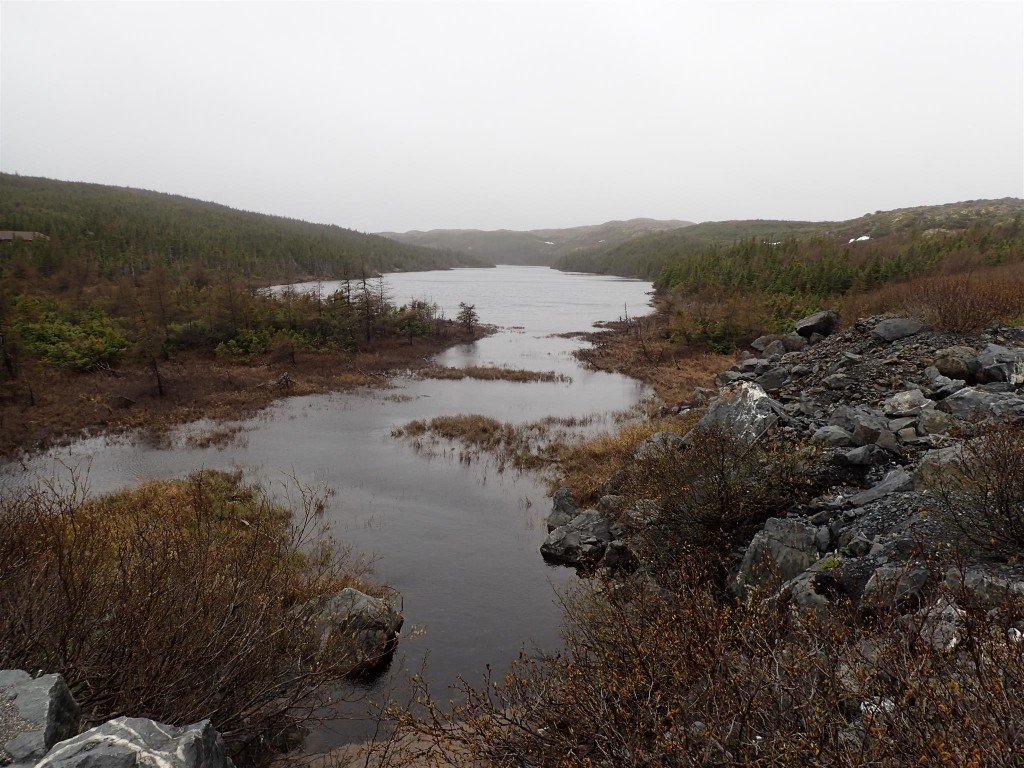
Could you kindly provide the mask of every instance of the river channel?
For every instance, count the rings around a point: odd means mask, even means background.
[[[474,304],[482,323],[497,325],[500,331],[474,343],[451,348],[436,359],[444,366],[493,365],[556,372],[566,378],[557,382],[439,381],[397,377],[391,389],[285,399],[240,426],[238,438],[227,446],[198,449],[187,446],[184,427],[166,444],[154,446],[133,438],[83,440],[20,463],[0,467],[1,484],[18,484],[78,471],[95,494],[119,489],[149,478],[179,477],[200,468],[242,468],[249,476],[274,485],[291,480],[333,488],[326,514],[338,538],[376,557],[375,577],[401,592],[406,623],[398,655],[415,671],[427,655],[427,675],[438,694],[459,675],[478,683],[487,663],[500,672],[522,649],[557,648],[560,612],[556,595],[574,576],[570,569],[546,566],[538,553],[550,504],[540,479],[500,469],[485,459],[461,462],[458,450],[417,451],[407,440],[392,437],[392,430],[412,420],[471,412],[518,423],[553,417],[587,417],[627,409],[651,394],[644,386],[626,377],[583,369],[571,355],[583,342],[555,334],[589,330],[595,322],[648,312],[650,282],[553,271],[544,267],[506,267],[387,275],[386,283],[395,304],[417,299],[437,303],[448,317],[456,317],[459,302]],[[306,749],[318,752],[365,735],[364,726],[343,720],[312,735]],[[392,675],[404,661],[394,662]],[[387,685],[388,674],[376,686]]]

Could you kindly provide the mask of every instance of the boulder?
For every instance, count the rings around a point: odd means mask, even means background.
[[[321,613],[321,645],[329,644],[335,652],[351,658],[352,664],[351,674],[355,676],[370,674],[385,663],[397,644],[404,618],[392,604],[384,599],[373,597],[353,588],[345,588],[330,600]]]
[[[680,450],[685,444],[685,438],[677,433],[665,431],[659,431],[651,435],[639,444],[634,452],[633,459],[639,461],[655,458]]]
[[[1006,382],[1016,387],[1024,384],[1024,348],[1011,348],[989,343],[977,356],[975,364],[975,377],[980,383],[995,382]]]
[[[780,357],[788,352],[788,350],[783,342],[779,338],[766,346],[763,351],[763,357],[770,359]]]
[[[877,568],[868,581],[864,589],[863,598],[865,602],[884,602],[896,605],[909,603],[920,606],[923,590],[929,580],[929,573],[926,567],[906,564],[900,565],[884,565]]]
[[[808,346],[808,340],[796,332],[783,335],[780,339],[787,352],[794,352],[801,351]]]
[[[890,343],[897,340],[915,335],[924,328],[924,324],[917,320],[905,318],[890,318],[879,322],[872,330],[872,336],[876,339]]]
[[[811,437],[811,441],[815,443],[820,443],[830,447],[850,447],[855,445],[852,435],[841,427],[834,425],[826,425],[815,431]]]
[[[872,444],[877,441],[881,432],[888,429],[888,420],[878,411],[862,406],[853,407],[842,405],[834,410],[829,419],[829,424],[841,428],[851,435],[854,444],[858,446]]]
[[[927,434],[934,434],[939,435],[948,434],[955,426],[955,420],[951,415],[939,410],[925,410],[919,416],[917,421],[918,431]]]
[[[580,508],[568,489],[564,487],[559,487],[552,496],[552,511],[546,519],[546,525],[549,532],[569,522],[581,512]]]
[[[756,534],[745,552],[736,580],[736,586],[739,591],[758,586],[773,578],[788,581],[807,570],[818,558],[818,527],[798,520],[771,518],[766,522],[763,530]]]
[[[149,719],[120,717],[91,729],[52,748],[36,768],[132,768],[139,766],[146,768],[233,768],[233,763],[227,756],[222,737],[207,720],[181,728],[155,722]]]
[[[833,458],[834,462],[841,466],[872,466],[886,463],[890,458],[890,454],[880,446],[871,444],[862,446],[846,451],[837,451]]]
[[[831,334],[837,326],[839,321],[839,314],[831,310],[826,310],[815,313],[796,322],[794,329],[795,333],[802,337],[810,339],[813,334],[817,334],[821,337],[825,337]]]
[[[934,407],[935,403],[924,396],[920,389],[912,389],[895,394],[886,400],[883,406],[883,412],[888,416],[894,418],[915,416],[925,409]]]
[[[958,419],[971,421],[995,416],[1024,415],[1024,399],[1011,392],[989,392],[973,387],[965,387],[942,400],[937,407],[942,411],[948,413]]]
[[[541,546],[540,551],[545,559],[570,565],[586,567],[595,565],[601,558],[608,544],[615,538],[611,531],[611,524],[596,509],[590,509],[583,512],[567,524],[559,527],[552,531]]]
[[[975,350],[969,346],[957,345],[936,351],[933,365],[939,374],[952,380],[959,379],[967,380],[973,377],[972,367],[975,366],[976,354]]]
[[[747,382],[739,382],[722,389],[720,395],[684,439],[687,443],[692,435],[700,430],[715,427],[722,427],[732,430],[739,438],[748,443],[755,441],[782,419],[787,418],[781,405],[766,394],[760,386]]]
[[[1019,600],[1024,597],[1024,575],[1018,573],[1015,578],[987,570],[986,566],[976,565],[962,570],[953,566],[946,572],[945,586],[954,593],[964,590],[973,600],[990,609],[1003,607],[1008,600]]]
[[[888,473],[881,482],[869,489],[853,495],[848,500],[854,507],[860,507],[878,500],[890,494],[909,491],[914,489],[914,482],[910,475],[902,468],[897,468]]]
[[[784,367],[778,367],[770,370],[758,377],[756,383],[767,392],[771,392],[779,390],[789,379],[789,371]]]
[[[57,743],[77,733],[79,717],[79,708],[60,673],[33,678],[23,670],[1,670],[0,675],[0,765],[35,765]]]

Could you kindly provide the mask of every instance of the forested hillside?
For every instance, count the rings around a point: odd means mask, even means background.
[[[390,271],[433,269],[455,266],[490,266],[475,256],[405,245],[382,237],[338,227],[237,210],[221,205],[150,191],[0,174],[0,230],[38,231],[51,238],[26,250],[38,270],[47,275],[72,262],[83,273],[106,277],[143,271],[158,264],[174,273],[194,268],[231,270],[232,274],[256,278],[287,279],[313,276],[332,277]]]
[[[658,220],[639,218],[623,221],[610,221],[602,224],[560,229],[542,229],[527,231],[503,230],[490,231],[474,230],[438,230],[380,234],[408,244],[459,251],[501,264],[546,265],[577,252],[608,248],[656,232],[669,231],[689,226],[691,222],[676,220]]]
[[[581,269],[653,279],[672,318],[673,337],[718,351],[729,351],[760,333],[785,329],[798,317],[825,307],[843,309],[848,317],[875,312],[912,313],[948,326],[958,322],[948,315],[973,304],[972,313],[984,312],[1007,321],[1024,317],[1024,200],[1002,199],[880,212],[844,222],[726,222],[700,225],[672,233],[642,238],[604,252],[561,261],[560,269]]]

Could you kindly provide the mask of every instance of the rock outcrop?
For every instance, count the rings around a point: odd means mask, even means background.
[[[61,674],[49,674],[36,678],[21,670],[1,670],[0,675],[0,765],[28,766],[37,764],[55,744],[74,735],[78,729],[79,709]]]

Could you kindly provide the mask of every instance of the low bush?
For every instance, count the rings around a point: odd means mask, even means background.
[[[1019,558],[1024,550],[1024,450],[1024,421],[985,425],[976,438],[961,443],[941,479],[933,501],[937,514],[968,542],[981,552],[1003,558]]]
[[[62,672],[83,709],[83,724],[88,727],[124,713],[181,725],[209,717],[224,736],[232,753],[248,755],[309,722],[315,709],[325,703],[329,688],[347,674],[353,664],[342,648],[322,645],[317,623],[324,602],[346,585],[358,583],[366,568],[324,535],[318,516],[324,498],[303,490],[296,514],[272,502],[266,489],[243,485],[238,475],[203,471],[179,481],[148,482],[137,489],[90,500],[75,486],[63,489],[41,487],[0,496],[0,666]]]

